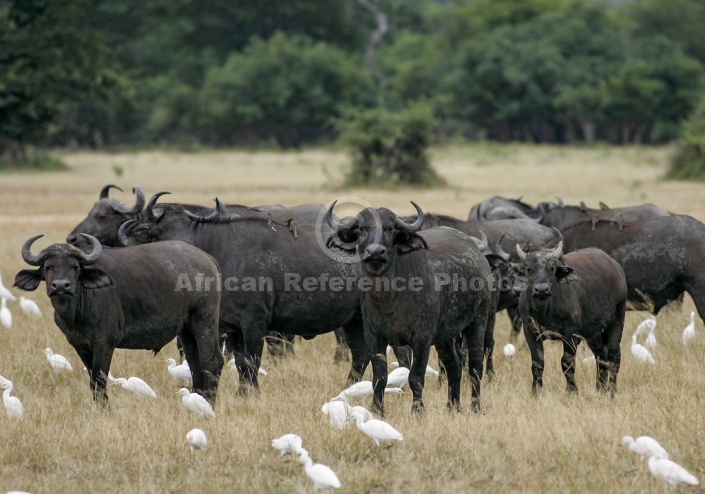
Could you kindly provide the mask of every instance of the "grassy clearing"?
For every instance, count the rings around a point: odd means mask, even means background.
[[[674,458],[701,479],[705,471],[705,359],[705,336],[698,320],[696,342],[684,349],[679,338],[693,303],[658,316],[656,367],[643,366],[630,357],[629,337],[645,313],[627,313],[618,396],[612,401],[594,391],[595,369],[579,363],[576,374],[580,395],[568,396],[560,369],[560,345],[546,344],[545,392],[536,400],[530,396],[530,355],[522,342],[514,359],[505,359],[500,349],[508,341],[509,323],[503,315],[497,319],[496,381],[483,384],[483,415],[469,413],[469,389],[465,383],[461,414],[445,411],[446,390],[429,379],[424,393],[428,412],[420,419],[410,416],[410,396],[387,397],[387,420],[405,435],[405,441],[382,451],[351,424],[344,432],[331,429],[319,407],[344,387],[348,364],[333,365],[334,335],[297,342],[295,358],[275,364],[265,358],[261,392],[246,399],[236,396],[237,381],[232,369],[224,368],[214,420],[197,420],[182,408],[164,364],[146,351],[116,351],[112,369],[116,376],[140,375],[161,395],[157,401],[140,400],[119,388],[110,388],[111,408],[106,412],[95,407],[77,356],[53,322],[51,307],[43,287],[30,295],[44,311],[43,319],[29,319],[11,302],[15,320],[11,329],[0,328],[0,374],[12,380],[25,408],[25,420],[13,424],[0,412],[0,492],[18,488],[32,492],[311,492],[312,485],[295,459],[278,456],[269,440],[290,431],[300,434],[313,459],[333,467],[344,485],[340,492],[663,492],[663,486],[651,477],[645,464],[618,444],[623,434],[656,436]],[[337,190],[347,158],[337,151],[259,152],[92,154],[65,153],[60,158],[72,167],[69,172],[39,174],[3,174],[0,202],[0,271],[7,286],[23,264],[19,252],[23,240],[36,233],[46,233],[36,248],[60,241],[86,214],[104,183],[114,182],[126,188],[139,183],[148,196],[159,190],[172,190],[173,201],[207,203],[214,197],[246,204],[328,202],[340,195],[353,195],[404,214],[412,214],[411,198],[428,210],[465,217],[471,205],[490,195],[523,196],[532,203],[559,194],[568,202],[606,203],[616,206],[648,201],[705,220],[705,198],[699,184],[661,181],[669,150],[660,148],[566,148],[486,145],[435,149],[432,161],[449,186],[430,190]],[[48,346],[71,359],[76,371],[55,377],[41,351]],[[191,455],[184,436],[194,426],[205,430],[210,444],[203,454]],[[162,350],[162,358],[178,356],[172,343]],[[132,195],[114,192],[114,196],[130,203]],[[125,173],[118,180],[112,169],[118,165]],[[588,355],[586,348],[579,348],[579,362]]]

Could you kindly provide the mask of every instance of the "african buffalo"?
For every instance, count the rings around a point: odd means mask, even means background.
[[[472,207],[467,220],[477,221],[481,221],[505,219],[523,219],[536,221],[540,215],[540,210],[529,205],[521,201],[521,197],[517,199],[507,199],[500,196],[494,196]]]
[[[583,249],[564,255],[562,242],[552,251],[526,253],[517,245],[517,252],[522,262],[513,266],[516,275],[515,289],[521,291],[519,309],[523,322],[524,332],[532,357],[533,392],[537,392],[543,385],[542,377],[544,365],[543,339],[561,340],[563,344],[562,370],[566,378],[568,391],[576,392],[577,388],[574,377],[577,346],[583,338],[595,355],[597,368],[596,389],[614,394],[621,360],[620,348],[626,307],[627,285],[624,272],[617,262],[599,249]]]
[[[588,247],[596,247],[606,252],[621,265],[626,275],[630,308],[649,311],[656,315],[668,303],[679,298],[684,291],[691,295],[701,318],[705,319],[705,274],[702,268],[702,260],[705,255],[705,225],[690,216],[682,215],[674,215],[629,223],[621,229],[617,223],[599,222],[593,230],[591,223],[582,223],[563,232],[567,249],[572,250]]]
[[[660,217],[671,216],[671,213],[656,205],[650,204],[609,209],[591,209],[583,206],[566,206],[549,208],[545,211],[541,224],[547,226],[556,228],[561,232],[576,225],[586,222],[590,223],[593,228],[600,222],[614,222],[618,224],[620,229],[627,223]]]
[[[119,249],[103,249],[99,241],[87,234],[81,234],[93,247],[88,254],[69,244],[53,244],[36,255],[31,253],[31,244],[43,235],[30,237],[21,248],[24,261],[39,269],[23,270],[16,275],[14,286],[27,291],[36,290],[41,281],[45,281],[47,292],[55,311],[54,319],[89,371],[91,389],[96,400],[107,401],[106,380],[115,348],[159,350],[176,336],[180,337],[192,373],[195,390],[211,401],[215,400],[223,359],[219,347],[218,316],[221,293],[214,289],[179,290],[183,278],[195,284],[200,279],[219,279],[218,265],[213,258],[185,242],[172,242]]]
[[[490,267],[472,239],[455,229],[442,227],[418,232],[424,221],[423,210],[413,202],[419,215],[413,224],[405,223],[389,210],[367,208],[346,224],[335,221],[332,215],[333,203],[326,214],[327,221],[335,232],[328,243],[358,256],[360,269],[368,278],[370,289],[361,293],[362,315],[366,345],[372,361],[374,390],[373,406],[378,412],[383,413],[383,398],[387,380],[386,348],[389,343],[412,346],[414,357],[409,376],[409,385],[413,394],[412,411],[421,411],[423,407],[422,393],[430,348],[434,344],[448,377],[448,406],[455,409],[459,407],[462,370],[456,344],[462,336],[467,342],[473,410],[479,411],[485,330],[492,308],[489,283],[491,278]]]
[[[224,282],[220,315],[221,330],[228,335],[228,346],[235,351],[237,365],[240,376],[240,393],[245,394],[250,386],[258,387],[257,371],[260,365],[264,336],[268,330],[300,335],[309,339],[343,326],[352,357],[352,364],[348,379],[351,383],[359,380],[369,361],[362,331],[357,283],[359,269],[348,252],[326,250],[313,225],[300,225],[295,235],[289,226],[265,218],[239,217],[217,210],[214,214],[204,218],[187,211],[179,204],[155,204],[147,210],[147,221],[133,225],[124,233],[131,242],[146,243],[165,240],[185,240],[213,256],[219,262]],[[342,288],[337,283],[341,279],[345,282]]]

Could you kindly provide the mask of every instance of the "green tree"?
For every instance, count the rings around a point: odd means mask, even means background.
[[[339,113],[343,106],[363,105],[371,99],[371,84],[358,59],[354,59],[341,50],[303,36],[277,33],[268,40],[255,39],[243,52],[231,55],[223,66],[209,70],[201,93],[202,107],[202,124],[215,144],[233,143],[240,136],[251,136],[255,139],[274,137],[281,147],[295,147],[307,140],[312,140],[324,133],[326,124]]]
[[[680,140],[671,162],[671,166],[667,174],[667,178],[678,179],[690,179],[705,180],[705,93],[703,93],[700,103],[689,119],[683,126]]]
[[[80,9],[86,4],[79,0],[45,1],[37,0],[3,2],[0,6],[0,158],[4,164],[15,165],[24,161],[27,145],[41,143],[46,137],[52,124],[57,121],[66,103],[89,97],[108,99],[110,93],[120,89],[120,76],[111,69],[105,46],[99,36],[92,30],[78,28],[76,19],[80,17]]]

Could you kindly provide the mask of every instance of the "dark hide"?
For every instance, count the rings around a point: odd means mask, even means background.
[[[153,209],[155,221],[136,225],[128,233],[132,240],[142,243],[175,239],[185,240],[213,256],[219,262],[224,282],[220,315],[221,331],[227,334],[229,349],[234,350],[240,377],[240,393],[246,394],[250,386],[258,387],[257,371],[260,365],[264,337],[268,330],[303,336],[308,339],[343,327],[352,356],[352,364],[348,379],[351,384],[360,379],[369,361],[365,347],[359,305],[359,294],[356,283],[334,292],[327,282],[323,291],[317,283],[311,291],[304,288],[305,278],[319,279],[325,273],[329,279],[337,277],[356,280],[359,276],[359,268],[350,254],[337,250],[330,252],[318,243],[314,225],[299,225],[296,239],[287,226],[262,218],[243,217],[237,218],[224,217],[206,221],[196,221],[188,217],[183,208],[176,204],[157,204]],[[245,287],[245,279],[257,281],[252,290]],[[227,284],[232,279],[232,286],[239,289],[231,290]]]
[[[690,294],[701,318],[705,319],[705,273],[702,266],[702,260],[705,255],[705,225],[689,216],[674,215],[627,224],[621,231],[616,223],[599,222],[593,230],[589,223],[576,226],[565,231],[564,235],[567,249],[572,250],[587,247],[598,247],[616,260],[624,270],[627,281],[630,309],[649,311],[656,315],[667,304],[679,298],[684,291]]]
[[[577,345],[584,339],[596,357],[597,372],[596,389],[614,394],[621,360],[620,347],[624,322],[627,289],[624,273],[618,263],[598,249],[585,249],[561,256],[562,243],[553,253],[545,252],[528,253],[522,263],[514,266],[517,274],[517,289],[523,289],[519,301],[519,310],[523,320],[524,332],[532,357],[532,391],[537,392],[542,386],[542,376],[544,365],[543,340],[562,340],[564,351],[561,364],[569,392],[578,392],[574,377]]]
[[[507,199],[499,196],[495,196],[487,199],[476,205],[472,206],[468,218],[471,221],[482,221],[506,219],[529,219],[538,218],[540,211],[521,201],[521,198],[517,199]]]
[[[458,343],[463,336],[467,340],[470,379],[472,388],[472,409],[479,412],[485,330],[489,316],[493,309],[487,280],[492,277],[489,265],[473,241],[462,233],[454,229],[441,227],[416,233],[408,224],[400,223],[395,214],[387,209],[366,209],[357,216],[356,220],[339,228],[337,236],[343,239],[357,238],[353,247],[361,256],[360,267],[374,282],[372,289],[362,293],[362,315],[367,349],[372,358],[374,391],[373,407],[379,412],[383,412],[383,397],[387,379],[386,345],[410,345],[413,350],[413,361],[408,383],[413,394],[412,411],[421,411],[423,407],[422,394],[430,347],[435,346],[448,378],[448,406],[458,410],[460,401],[461,364],[458,352]],[[485,283],[478,289],[459,289],[451,282],[442,284],[444,274],[469,280],[480,279]],[[382,287],[393,287],[394,279],[403,279],[405,284],[414,277],[421,281],[420,290],[395,290]]]
[[[542,224],[549,227],[554,227],[562,232],[576,225],[587,222],[594,228],[599,222],[615,222],[621,229],[628,223],[661,217],[672,216],[668,211],[654,204],[644,204],[642,205],[610,209],[593,209],[574,206],[554,207],[545,211]]]
[[[106,381],[115,348],[159,350],[178,335],[182,342],[192,373],[195,390],[214,402],[223,361],[219,346],[218,316],[221,294],[212,284],[212,290],[178,290],[180,276],[186,276],[193,285],[197,276],[219,278],[218,265],[213,258],[185,242],[166,242],[159,244],[104,250],[96,262],[88,265],[81,259],[81,251],[67,244],[55,244],[43,250],[38,257],[44,258],[37,270],[20,270],[15,279],[15,286],[25,290],[35,290],[43,279],[46,283],[47,291],[55,310],[54,319],[89,371],[91,388],[97,400],[107,400]]]

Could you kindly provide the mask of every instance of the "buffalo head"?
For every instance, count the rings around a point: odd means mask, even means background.
[[[354,218],[346,223],[334,219],[332,212],[336,202],[331,205],[326,214],[327,222],[335,232],[328,241],[328,245],[334,244],[346,250],[357,252],[363,267],[368,273],[374,276],[382,275],[393,263],[396,255],[402,255],[416,250],[427,249],[427,245],[424,239],[416,233],[421,227],[424,221],[424,214],[421,208],[412,201],[418,213],[417,219],[411,224],[406,223],[391,211],[385,208],[376,209],[368,208],[362,211]]]
[[[118,229],[123,222],[132,218],[141,211],[145,204],[144,194],[139,186],[133,186],[133,192],[136,197],[135,204],[131,206],[124,204],[113,198],[109,198],[109,189],[114,188],[123,191],[120,187],[113,184],[107,184],[101,190],[98,201],[94,205],[86,218],[74,228],[67,238],[68,243],[81,248],[88,244],[79,233],[86,233],[98,239],[105,246],[119,246],[117,235]]]
[[[514,291],[526,291],[528,296],[532,297],[532,300],[544,301],[551,296],[553,287],[558,283],[564,283],[579,280],[572,267],[566,265],[563,259],[563,242],[561,241],[554,249],[527,253],[522,250],[521,246],[517,245],[517,253],[521,262],[516,264],[512,264],[512,270],[516,273]]]
[[[40,234],[29,238],[22,247],[22,256],[26,263],[39,268],[34,270],[25,269],[20,271],[15,278],[14,286],[27,291],[36,290],[43,279],[46,283],[47,293],[50,298],[60,300],[75,296],[79,286],[91,289],[100,288],[112,285],[112,281],[108,275],[102,271],[92,267],[102,254],[102,246],[96,238],[86,234],[80,234],[92,246],[91,253],[86,253],[70,244],[54,244],[46,248],[36,255],[31,253],[31,247],[34,241],[44,236]]]

